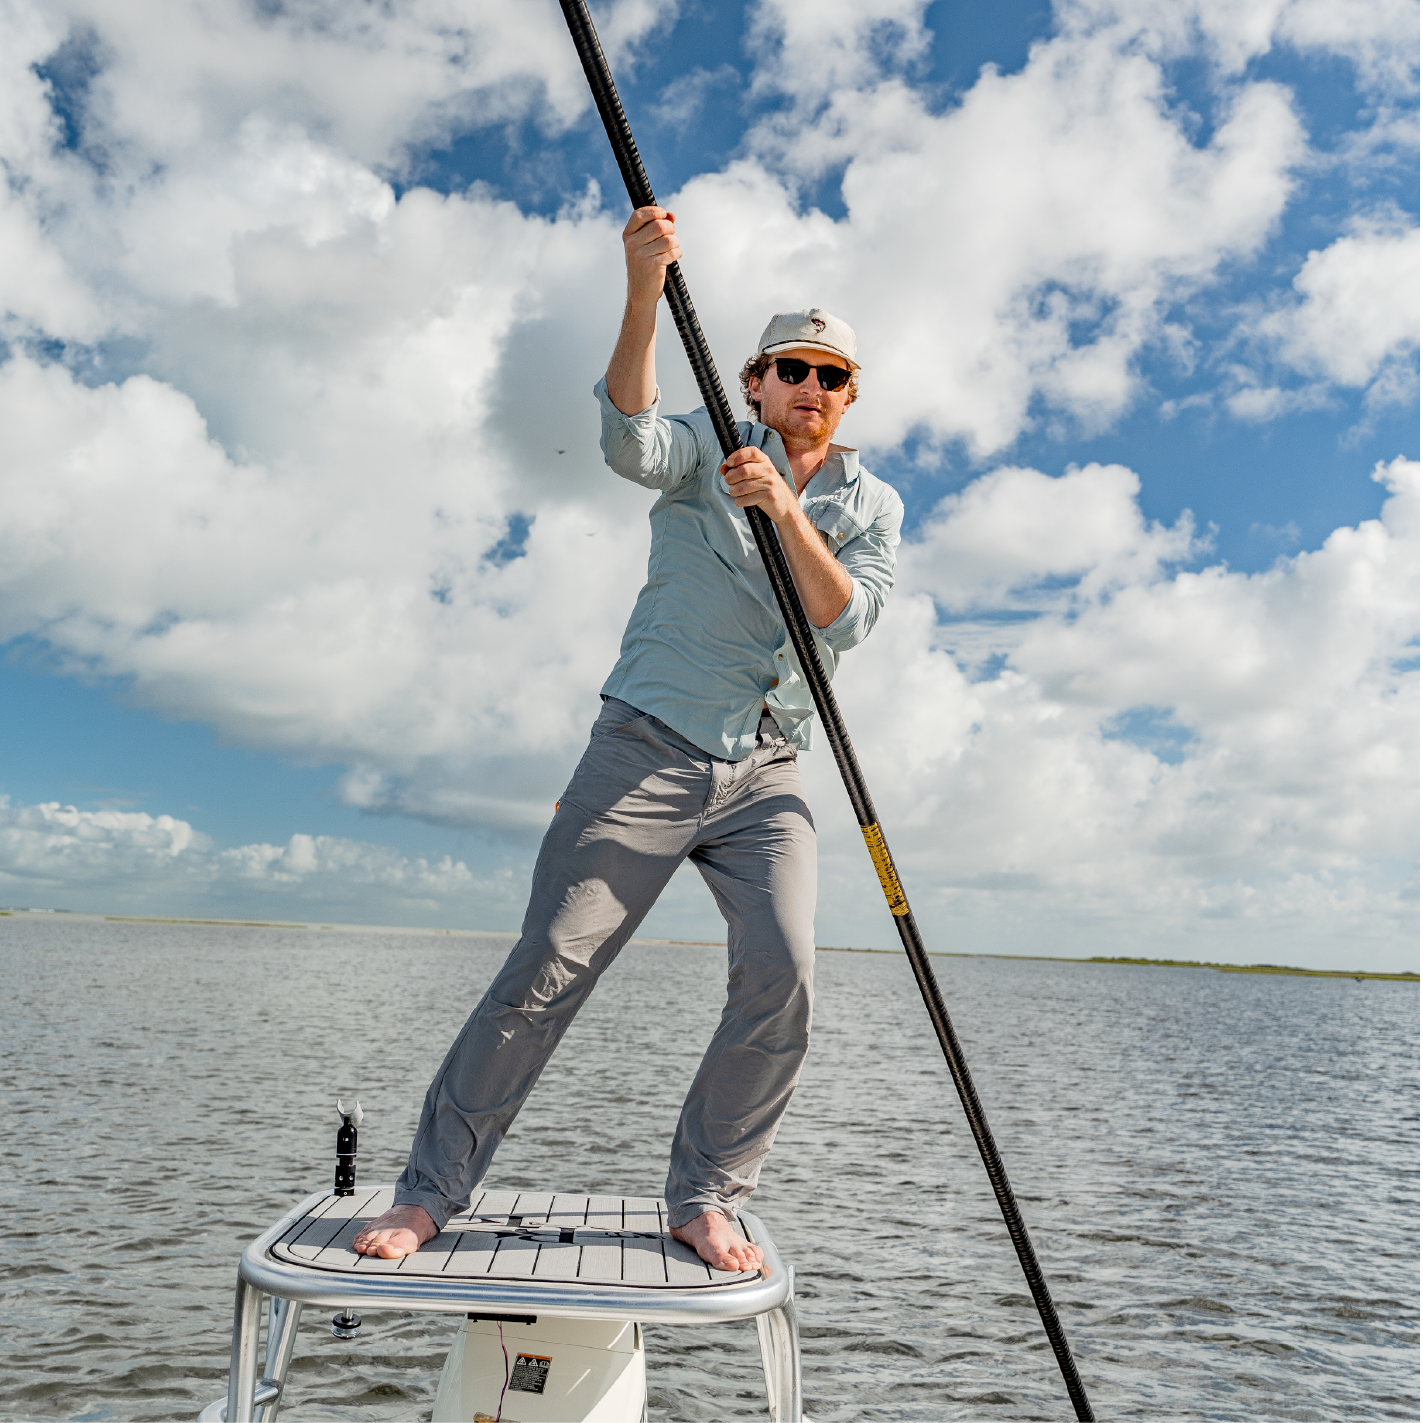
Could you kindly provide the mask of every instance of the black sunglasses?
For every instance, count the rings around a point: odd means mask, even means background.
[[[804,382],[809,372],[815,370],[820,388],[832,392],[841,390],[851,378],[851,371],[841,367],[826,365],[815,367],[800,359],[777,357],[774,363],[778,377],[784,383],[798,385]]]

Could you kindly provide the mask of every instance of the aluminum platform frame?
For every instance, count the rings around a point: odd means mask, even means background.
[[[201,1412],[201,1423],[274,1423],[295,1345],[301,1313],[306,1305],[343,1309],[408,1310],[455,1314],[514,1314],[691,1325],[755,1318],[772,1423],[803,1423],[799,1335],[794,1300],[794,1268],[783,1262],[764,1224],[750,1212],[739,1213],[746,1234],[764,1253],[761,1276],[727,1285],[645,1288],[633,1284],[611,1285],[410,1276],[382,1273],[360,1274],[302,1267],[274,1257],[273,1248],[297,1223],[334,1195],[329,1189],[310,1195],[247,1246],[238,1265],[228,1393]],[[258,1368],[263,1298],[269,1300],[266,1348]]]

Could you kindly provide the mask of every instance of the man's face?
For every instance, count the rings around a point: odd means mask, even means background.
[[[799,385],[790,385],[780,379],[774,361],[763,378],[752,377],[747,383],[752,399],[760,402],[762,423],[780,432],[788,450],[817,448],[832,438],[849,403],[849,384],[836,391],[823,390],[813,369]],[[794,348],[776,353],[777,358],[799,359],[813,366],[831,365],[848,370],[848,362],[836,355],[811,348]]]

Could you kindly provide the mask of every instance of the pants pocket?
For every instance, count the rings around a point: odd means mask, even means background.
[[[590,741],[616,733],[634,722],[644,719],[646,714],[615,698],[609,698],[605,702],[590,731]]]

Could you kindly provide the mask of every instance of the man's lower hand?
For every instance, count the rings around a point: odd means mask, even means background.
[[[721,467],[721,472],[738,507],[743,509],[754,505],[762,509],[773,522],[779,524],[800,512],[799,502],[785,478],[761,449],[745,447],[733,452]]]

